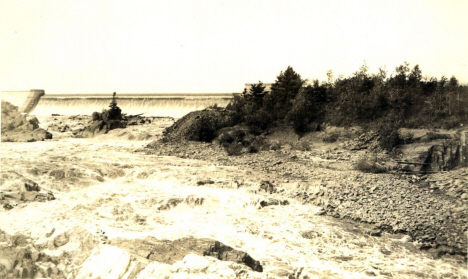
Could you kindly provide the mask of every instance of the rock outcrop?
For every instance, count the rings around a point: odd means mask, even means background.
[[[2,130],[1,141],[4,142],[27,142],[40,141],[52,138],[52,134],[43,129],[39,128],[39,121],[34,117],[27,116],[26,114],[22,114],[18,112],[18,107],[15,106],[7,102],[2,101],[1,108],[2,113],[1,124],[1,132]]]
[[[40,202],[50,201],[55,199],[54,195],[50,192],[42,191],[37,183],[29,179],[28,179],[17,173],[12,171],[2,173],[2,184],[1,182],[2,190],[0,193],[0,203],[4,209],[8,210],[13,208],[20,203],[33,202],[33,201]]]
[[[114,129],[126,128],[127,122],[123,120],[121,109],[117,106],[116,99],[116,93],[114,92],[112,101],[109,106],[111,109],[105,110],[101,113],[95,112],[92,115],[92,119],[86,127],[82,130],[76,133],[77,137],[83,137],[87,138],[92,137],[99,134],[105,134]]]
[[[59,233],[52,229],[51,233],[37,240],[25,235],[20,234],[10,235],[0,230],[0,278],[75,278],[80,265],[87,259],[98,242],[95,240],[94,236],[84,229],[80,227],[75,227],[67,231]]]
[[[130,240],[124,239],[113,239],[111,244],[131,252],[131,253],[150,260],[168,264],[173,264],[181,260],[188,254],[194,254],[202,256],[211,256],[223,261],[230,261],[240,264],[244,264],[255,271],[262,272],[263,268],[259,261],[254,260],[250,255],[242,251],[237,250],[218,241],[204,238],[200,239],[191,237],[182,238],[174,241],[166,240],[158,240],[154,238],[148,237],[147,238]]]
[[[459,166],[465,166],[468,162],[466,155],[468,150],[461,144],[454,143],[456,144],[444,144],[434,145],[428,150],[428,154],[423,166],[422,166],[421,170],[426,172],[429,171],[448,171],[453,169]]]

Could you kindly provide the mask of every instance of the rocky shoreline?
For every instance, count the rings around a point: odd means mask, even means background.
[[[468,222],[467,215],[467,193],[466,182],[468,178],[468,168],[461,168],[453,171],[436,173],[426,175],[386,174],[369,174],[354,170],[353,166],[364,151],[354,151],[339,149],[324,152],[295,150],[288,148],[275,151],[267,151],[239,156],[229,156],[218,144],[193,142],[174,143],[152,142],[145,151],[149,154],[204,160],[216,162],[220,165],[243,167],[264,173],[264,178],[273,184],[277,192],[281,192],[285,196],[323,207],[323,214],[343,219],[349,219],[374,225],[373,235],[379,235],[382,231],[408,234],[415,245],[421,249],[437,248],[430,250],[438,255],[442,255],[446,253],[466,256]]]

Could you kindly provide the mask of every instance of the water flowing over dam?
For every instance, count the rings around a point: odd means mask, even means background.
[[[232,93],[198,93],[176,94],[156,93],[154,94],[117,94],[117,102],[123,113],[131,115],[138,114],[143,114],[147,116],[167,116],[179,118],[192,111],[199,110],[215,105],[222,107],[226,106],[232,97]],[[68,115],[89,115],[96,111],[100,113],[103,109],[107,109],[109,104],[112,99],[112,94],[47,94],[43,96],[35,108],[29,113],[33,115],[49,115],[53,114]],[[7,96],[2,96],[2,99],[8,100],[13,98]],[[21,106],[19,101],[14,105]]]

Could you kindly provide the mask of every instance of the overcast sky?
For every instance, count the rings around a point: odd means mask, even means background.
[[[0,90],[16,90],[43,89],[48,93],[85,93],[134,92],[139,93],[240,92],[246,82],[273,82],[280,71],[290,65],[304,78],[326,80],[326,72],[330,69],[337,75],[349,75],[358,70],[365,60],[372,73],[384,65],[391,75],[396,67],[406,61],[412,66],[419,63],[424,75],[440,77],[454,75],[463,83],[468,83],[468,1],[332,1],[115,1],[65,1],[33,0],[29,1],[3,0],[0,4]]]

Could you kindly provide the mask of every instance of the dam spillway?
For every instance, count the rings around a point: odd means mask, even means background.
[[[232,98],[233,93],[148,93],[144,94],[136,93],[117,93],[117,102],[123,113],[131,115],[142,114],[146,116],[158,116],[179,118],[192,111],[205,109],[205,108],[216,105],[220,107],[225,107]],[[45,94],[29,113],[33,115],[49,115],[53,114],[68,115],[90,115],[94,112],[102,112],[103,109],[107,109],[110,101],[112,100],[112,94]],[[23,103],[26,104],[29,92],[25,91],[18,91],[13,94],[5,94],[2,91],[2,99],[20,107]]]

